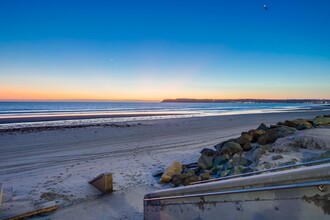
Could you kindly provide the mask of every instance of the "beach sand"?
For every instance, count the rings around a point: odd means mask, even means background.
[[[6,187],[14,187],[14,197],[27,197],[32,199],[36,204],[51,201],[56,201],[60,208],[52,214],[40,218],[50,219],[143,219],[143,197],[145,193],[155,190],[170,187],[170,185],[160,185],[157,178],[151,176],[152,171],[161,168],[166,168],[174,159],[184,163],[197,162],[200,150],[205,147],[211,148],[216,144],[227,139],[239,136],[241,132],[256,128],[262,122],[268,125],[289,119],[306,118],[312,118],[318,115],[330,114],[330,110],[316,111],[236,115],[171,119],[132,122],[115,126],[96,126],[90,127],[23,130],[12,132],[0,132],[0,181]],[[114,188],[115,192],[109,195],[101,195],[99,191],[87,182],[103,172],[113,172]]]

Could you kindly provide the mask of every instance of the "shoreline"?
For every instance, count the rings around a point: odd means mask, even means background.
[[[113,118],[135,117],[139,117],[158,116],[170,116],[183,115],[183,112],[182,114],[178,113],[140,113],[142,114],[134,113],[125,113],[119,114],[121,113],[109,114],[97,114],[75,115],[49,115],[41,116],[43,115],[35,116],[11,116],[3,117],[5,116],[0,117],[0,125],[3,124],[19,123],[32,122],[47,122],[51,121],[68,120],[73,120],[92,119]]]
[[[59,116],[53,117],[49,116],[41,117],[35,117],[27,118],[32,121],[24,121],[16,122],[14,117],[14,121],[12,122],[3,123],[0,117],[0,133],[15,132],[34,132],[55,130],[72,129],[78,128],[99,127],[128,127],[140,125],[144,124],[147,122],[151,122],[167,120],[184,120],[204,118],[208,118],[212,119],[234,117],[239,117],[243,116],[250,117],[257,117],[263,115],[274,116],[284,114],[289,114],[301,115],[302,118],[304,115],[315,112],[330,114],[330,109],[326,108],[321,109],[295,110],[284,111],[270,112],[234,114],[210,115],[202,116],[198,116],[194,115],[186,117],[153,118],[147,119],[143,119],[142,117],[154,116],[182,116],[185,114],[134,114],[124,115],[126,114],[118,115],[97,115],[75,116]],[[136,120],[131,120],[115,122],[95,122],[93,123],[89,122],[77,124],[59,125],[36,124],[31,126],[24,126],[26,122],[36,123],[41,122],[49,122],[56,121],[60,120],[69,121],[80,119],[104,119],[121,118],[125,117],[141,117]],[[1,126],[15,123],[22,123],[22,126],[17,127],[1,128]],[[18,120],[22,118],[17,118]],[[8,119],[9,121],[12,119]]]

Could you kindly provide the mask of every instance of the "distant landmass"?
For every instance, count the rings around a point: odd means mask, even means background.
[[[326,99],[193,99],[183,98],[179,98],[177,99],[165,99],[161,102],[166,103],[297,103],[316,104],[330,104],[330,100]]]

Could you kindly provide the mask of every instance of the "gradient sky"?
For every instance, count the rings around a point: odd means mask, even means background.
[[[33,0],[0,0],[0,100],[63,99],[128,100],[160,100],[166,98],[317,98],[330,99],[330,0],[193,0],[130,0],[89,1]],[[264,4],[268,5],[269,11],[263,9]]]

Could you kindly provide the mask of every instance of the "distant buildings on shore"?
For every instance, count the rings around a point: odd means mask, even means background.
[[[193,99],[183,98],[179,98],[177,99],[165,99],[161,102],[168,103],[296,103],[315,104],[330,104],[330,100],[324,99]]]

